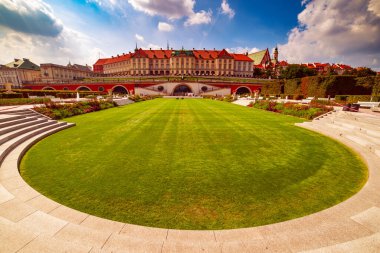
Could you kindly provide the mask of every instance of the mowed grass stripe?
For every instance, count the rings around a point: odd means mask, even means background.
[[[293,117],[275,114],[218,101],[206,100],[193,100],[158,99],[70,118],[77,126],[49,137],[33,147],[22,161],[20,171],[26,181],[40,192],[63,204],[91,214],[119,221],[148,226],[184,229],[220,229],[246,227],[268,224],[303,216],[326,208],[341,202],[360,190],[367,178],[367,170],[359,158],[347,148],[328,138],[304,129],[296,127],[293,123],[302,121]]]

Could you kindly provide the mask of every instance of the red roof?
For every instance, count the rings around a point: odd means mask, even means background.
[[[194,53],[195,58],[200,59],[210,60],[215,59],[218,57],[219,51],[215,50],[193,50],[193,55]]]
[[[233,56],[224,49],[220,51],[218,55],[218,58],[233,58]]]
[[[94,65],[94,66],[99,65],[104,65],[107,61],[108,60],[110,59],[108,58],[102,58],[98,59],[98,60]]]
[[[253,62],[253,60],[251,58],[244,54],[232,54],[235,60],[238,61],[244,61]]]
[[[140,58],[159,59],[170,59],[172,54],[172,50],[144,50],[140,48],[133,53],[123,54],[124,55],[119,55],[115,57],[99,59],[93,66],[98,66],[120,62],[127,60],[131,58],[135,58],[142,57]],[[198,59],[211,60],[219,58],[232,58],[238,61],[244,61],[253,62],[253,60],[244,54],[230,54],[224,49],[220,51],[218,50],[193,50],[194,57]]]
[[[281,66],[288,66],[289,64],[285,61],[280,61],[279,64]]]
[[[257,64],[259,65],[254,65],[255,68],[264,69],[266,68],[261,64]]]
[[[145,52],[148,58],[153,59],[169,59],[171,55],[172,51],[173,50],[145,50],[139,49]]]

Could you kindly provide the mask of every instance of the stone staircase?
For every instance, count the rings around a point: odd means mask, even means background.
[[[329,132],[342,139],[348,140],[356,144],[380,157],[380,116],[365,113],[340,111],[334,111],[321,116],[310,122],[305,122],[297,125],[313,130],[328,129]]]
[[[27,149],[42,138],[73,125],[53,121],[31,111],[0,112],[0,152],[1,156],[0,181],[0,252],[150,252],[290,252],[380,252],[380,174],[375,168],[380,160],[368,147],[362,155],[368,156],[367,162],[370,169],[370,178],[364,189],[348,200],[336,206],[308,216],[275,224],[251,228],[208,231],[199,231],[153,228],[117,222],[93,216],[62,205],[42,195],[24,182],[18,171],[18,163]],[[318,127],[324,121],[328,122],[337,115],[330,114],[317,122],[303,123],[308,127]],[[376,126],[367,127],[357,131],[376,131]]]

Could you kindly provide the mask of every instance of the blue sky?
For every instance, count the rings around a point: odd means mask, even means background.
[[[194,11],[211,10],[213,18],[210,24],[203,24],[185,27],[183,24],[186,17],[174,20],[159,15],[151,16],[136,10],[130,5],[125,5],[123,10],[103,8],[96,3],[83,0],[72,1],[64,1],[51,0],[46,2],[52,6],[57,16],[66,24],[77,30],[85,31],[91,36],[108,45],[103,49],[112,54],[116,54],[126,50],[133,50],[136,42],[141,46],[148,46],[135,38],[135,34],[141,35],[149,43],[165,48],[168,40],[171,47],[178,48],[183,47],[188,48],[239,48],[270,48],[275,47],[276,43],[285,43],[287,39],[287,33],[297,25],[297,14],[302,11],[301,1],[287,1],[279,0],[270,2],[256,1],[237,1],[228,3],[235,12],[235,16],[231,18],[227,15],[221,14],[220,1],[197,1],[194,7]],[[158,31],[157,26],[159,22],[167,22],[174,26],[173,31],[169,32]]]
[[[167,40],[172,48],[224,48],[236,52],[251,52],[268,48],[272,50],[278,44],[280,51],[280,59],[295,63],[306,62],[317,62],[344,63],[356,66],[367,66],[376,69],[380,69],[380,0],[357,0],[353,1],[339,0],[269,0],[265,1],[219,0],[212,1],[196,0],[35,0],[0,0],[0,52],[0,65],[9,62],[15,57],[26,57],[37,63],[50,62],[64,64],[69,61],[84,64],[93,64],[99,56],[108,57],[133,50],[136,42],[141,48],[166,48]]]

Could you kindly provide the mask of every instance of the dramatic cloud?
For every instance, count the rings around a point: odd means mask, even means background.
[[[145,13],[152,16],[158,15],[159,16],[163,16],[171,20],[186,17],[185,26],[199,25],[202,24],[210,24],[212,17],[212,11],[208,11],[202,10],[198,12],[194,12],[195,0],[180,0],[182,1],[174,0],[127,0],[132,5],[134,9]]]
[[[73,63],[86,64],[93,64],[100,53],[104,56],[104,52],[95,46],[97,42],[84,34],[76,31],[64,26],[54,15],[49,5],[41,0],[25,1],[27,0],[0,0],[0,64],[5,64],[12,61],[15,58],[28,58],[37,64],[49,62],[60,64],[67,64],[69,60]]]
[[[46,36],[54,37],[59,35],[63,29],[63,27],[61,23],[58,19],[54,17],[53,13],[49,5],[40,0],[26,1],[28,0],[2,0],[0,3],[0,26],[6,27],[11,29],[15,31],[32,34]]]
[[[32,61],[38,64],[43,63],[48,63],[67,64],[68,62],[82,64],[93,64],[98,57],[99,53],[104,56],[106,54],[100,49],[93,46],[95,42],[90,38],[79,32],[64,28],[60,34],[56,37],[37,36],[13,31],[10,31],[0,38],[0,63],[5,64],[12,61],[15,58],[28,58]]]
[[[195,4],[195,0],[184,0],[180,1],[176,0],[127,0],[132,5],[134,9],[145,13],[152,16],[157,15],[166,17],[170,19],[178,19],[182,17],[190,15],[193,13],[193,9]]]
[[[377,69],[380,69],[380,18],[379,1],[375,0],[358,0],[354,1],[338,0],[332,1],[324,0],[305,1],[305,8],[298,16],[299,26],[292,29],[289,34],[287,44],[279,46],[280,54],[280,58],[288,60],[290,62],[313,62],[317,61],[326,62],[341,62],[357,66],[366,66]]]
[[[190,26],[203,24],[207,24],[211,23],[212,19],[212,11],[210,10],[206,12],[207,11],[202,10],[202,11],[195,13],[191,14],[184,24],[186,26]]]
[[[144,42],[144,37],[138,34],[135,34],[135,37],[138,41],[143,42]]]
[[[254,48],[244,47],[236,47],[234,48],[226,48],[227,51],[231,53],[246,53],[248,52],[249,54],[254,53],[259,51],[261,50],[255,47]]]
[[[235,11],[232,9],[231,8],[227,1],[228,0],[223,0],[221,4],[221,9],[223,14],[228,15],[228,16],[231,20],[235,15]]]
[[[169,32],[173,30],[174,29],[173,25],[163,22],[159,22],[158,25],[158,30],[160,31]]]

